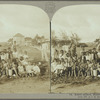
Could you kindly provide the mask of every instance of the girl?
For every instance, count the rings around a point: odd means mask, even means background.
[[[34,75],[39,76],[40,74],[40,69],[36,63],[34,63],[33,68],[32,67]]]
[[[32,66],[30,61],[28,64],[28,65],[25,66],[26,70],[27,76],[32,76],[33,71],[32,70]]]

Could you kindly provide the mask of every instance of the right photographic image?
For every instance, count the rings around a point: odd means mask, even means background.
[[[75,5],[67,6],[62,8],[57,11],[56,12],[52,18],[51,23],[51,92],[54,93],[100,93],[100,47],[100,5],[93,4],[87,5]]]

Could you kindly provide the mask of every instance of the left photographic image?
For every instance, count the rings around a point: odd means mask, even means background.
[[[50,91],[50,23],[48,15],[41,9],[37,7],[33,6],[24,5],[6,4],[1,4],[0,7],[0,93],[49,93]]]

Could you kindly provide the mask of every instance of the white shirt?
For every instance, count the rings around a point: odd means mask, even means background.
[[[18,58],[18,53],[17,52],[13,52],[13,56],[14,58]]]
[[[3,60],[4,59],[5,61],[5,55],[1,55],[1,60]]]
[[[28,57],[28,55],[23,55],[24,59],[27,59]]]
[[[59,69],[64,69],[64,66],[63,66],[60,64],[56,66],[56,70]]]
[[[90,60],[90,59],[89,55],[86,55],[86,60]]]
[[[98,56],[100,59],[100,52],[98,52]]]
[[[40,68],[36,65],[37,66],[33,66],[33,68],[32,68],[35,74],[40,73]]]
[[[52,63],[51,64],[51,72],[54,72],[56,69],[56,63],[54,62]]]
[[[26,65],[24,66],[29,65],[27,64],[29,63],[24,60],[21,61],[22,65]]]
[[[57,73],[57,70],[61,70],[65,69],[63,68],[65,67],[60,64],[58,64],[55,69],[55,73]],[[61,72],[62,72],[63,71],[61,71]]]
[[[59,59],[62,60],[60,59],[65,58],[65,55],[59,54]]]
[[[62,48],[63,50],[68,52],[69,48],[69,46],[66,45],[62,46]]]
[[[42,46],[42,50],[47,50],[48,48],[48,44],[47,43],[43,43]]]
[[[18,66],[18,71],[22,73],[23,71],[24,73],[24,69],[23,66]]]
[[[26,72],[28,73],[32,73],[33,71],[32,70],[32,66],[31,65],[27,65],[26,68]]]

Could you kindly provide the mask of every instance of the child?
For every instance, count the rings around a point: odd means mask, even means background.
[[[64,63],[65,69],[64,67],[65,71],[65,78],[69,77],[68,76],[68,60],[69,59],[65,58],[65,65]]]
[[[19,75],[17,73],[16,66],[14,62],[12,62],[12,75],[14,76],[17,75],[15,76]]]
[[[90,70],[90,75],[93,76],[93,63],[90,62],[92,61],[89,61],[87,62],[88,66],[88,70]],[[89,72],[88,71],[88,73],[89,73]]]
[[[6,76],[8,76],[8,64],[5,60],[4,66],[6,71]]]
[[[93,76],[96,77],[97,75],[97,63],[94,62],[93,67]]]
[[[86,65],[83,60],[80,65],[80,74],[83,78],[85,75],[85,69]]]
[[[27,52],[28,51],[25,51],[23,56],[24,60],[28,59],[29,58]]]
[[[40,74],[40,69],[36,63],[34,63],[33,68],[32,67],[33,73],[37,76],[41,75]]]
[[[72,64],[74,64],[70,61],[72,60],[68,61],[68,66],[67,64],[68,70],[68,76],[72,76]]]
[[[8,51],[8,59],[10,63],[12,60],[13,55],[12,54],[11,48],[9,46],[7,53]]]
[[[5,59],[3,50],[1,53],[1,60],[4,60]]]
[[[59,56],[60,61],[63,57],[64,60],[64,52],[65,51],[61,50]]]
[[[2,75],[6,75],[6,61],[4,60],[2,60]]]
[[[59,57],[59,51],[56,49],[55,48],[54,58],[58,59]]]
[[[30,61],[28,64],[28,65],[25,66],[26,70],[27,76],[32,76],[33,71],[32,70],[32,66]]]
[[[75,66],[74,73],[74,77],[78,77],[78,73],[79,67],[78,62],[75,62]]]
[[[12,54],[13,55],[13,59],[19,58],[18,57],[18,53],[16,49],[15,48]]]
[[[12,76],[12,67],[10,63],[8,66],[8,77],[11,78]]]
[[[86,53],[86,61],[90,61],[90,58],[88,50]]]
[[[56,65],[56,70],[57,76],[61,75],[64,69],[64,61],[60,61],[59,59],[57,66]]]
[[[98,64],[97,73],[98,77],[100,77],[100,64]]]
[[[51,72],[53,73],[55,70],[57,63],[55,58],[54,60],[51,64]]]
[[[19,62],[18,71],[19,76],[23,77],[25,73],[23,66],[21,63],[22,62]]]

